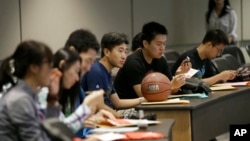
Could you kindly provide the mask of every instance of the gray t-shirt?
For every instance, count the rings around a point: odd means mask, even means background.
[[[23,81],[19,80],[18,83],[0,98],[0,139],[4,141],[48,141],[50,140],[45,132],[42,128],[40,124],[42,119],[45,118],[43,114],[39,110],[39,108],[37,104],[37,96],[33,90]]]

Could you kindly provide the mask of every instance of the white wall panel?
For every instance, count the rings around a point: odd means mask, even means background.
[[[0,60],[12,54],[17,45],[20,41],[20,37],[19,12],[19,7],[18,0],[1,0],[0,3]]]
[[[98,39],[100,40],[104,33],[113,31],[118,32],[123,32],[131,38],[131,14],[130,1],[128,0],[119,1],[115,0],[22,0],[22,10],[23,32],[23,39],[34,39],[42,41],[46,43],[52,47],[54,51],[65,44],[65,42],[71,32],[77,29],[82,28],[88,29],[95,33]]]

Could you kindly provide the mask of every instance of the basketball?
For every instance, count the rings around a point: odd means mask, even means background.
[[[142,81],[141,86],[141,90],[142,94],[147,101],[152,102],[162,101],[167,100],[168,97],[171,92],[171,83],[169,79],[163,74],[158,72],[154,72],[147,75],[146,75]]]

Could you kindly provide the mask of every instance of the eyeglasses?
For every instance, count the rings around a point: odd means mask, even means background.
[[[94,60],[87,58],[85,59],[83,59],[81,60],[87,64],[92,65],[94,62]]]
[[[215,47],[217,50],[218,54],[220,54],[221,55],[224,50],[225,49],[221,49],[217,47]]]

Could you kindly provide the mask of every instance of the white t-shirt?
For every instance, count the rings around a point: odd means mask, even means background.
[[[213,10],[210,16],[209,21],[209,25],[208,23],[207,28],[208,30],[215,29],[219,29],[223,31],[229,36],[231,35],[233,38],[234,41],[237,37],[236,31],[237,27],[237,16],[234,10],[230,9],[229,9],[228,13],[222,17],[218,17],[217,13]]]

